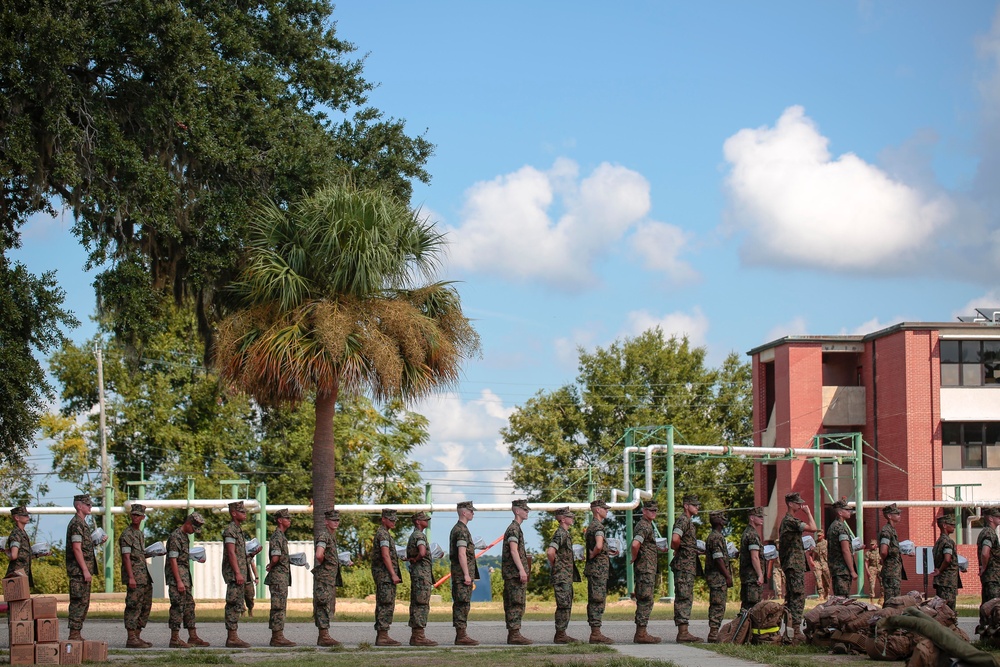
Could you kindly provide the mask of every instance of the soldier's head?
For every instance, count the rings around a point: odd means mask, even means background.
[[[429,524],[430,520],[430,516],[426,513],[421,510],[413,515],[412,519],[414,524],[419,530],[423,530],[427,528]]]
[[[603,520],[608,516],[609,510],[608,504],[603,500],[595,500],[590,503],[591,512],[597,519]]]
[[[658,504],[654,501],[650,500],[644,502],[642,506],[642,515],[644,519],[651,521],[655,519],[658,511]]]
[[[137,528],[141,525],[141,523],[145,518],[145,508],[143,505],[136,503],[132,503],[130,509],[130,518],[132,527]]]
[[[273,515],[273,517],[278,528],[283,532],[287,531],[291,524],[291,516],[288,509],[283,508],[276,511]]]
[[[519,521],[525,520],[529,514],[528,503],[526,499],[520,499],[512,501],[511,506],[512,512]]]
[[[892,504],[885,506],[882,510],[883,515],[889,523],[894,525],[901,519],[901,512],[896,503],[892,503]]]
[[[74,507],[77,513],[85,516],[91,513],[92,503],[91,496],[88,494],[79,494],[74,496]]]
[[[981,515],[983,518],[983,524],[994,527],[1000,524],[1000,508],[990,507],[983,507],[981,510]]]
[[[937,518],[937,522],[939,527],[946,535],[950,535],[954,533],[956,529],[956,520],[953,514],[945,514]]]
[[[183,525],[181,526],[183,531],[188,534],[192,534],[200,532],[205,523],[205,520],[200,513],[194,512],[187,516]]]
[[[340,520],[340,515],[339,511],[335,509],[325,511],[324,516],[324,521],[328,530],[334,532],[339,528]]]
[[[460,521],[467,523],[473,519],[475,510],[474,506],[472,501],[464,501],[457,504],[457,512]]]
[[[381,522],[384,527],[388,529],[394,528],[397,521],[397,513],[395,509],[384,508],[381,512]]]
[[[816,534],[816,538],[817,542],[823,539],[824,539],[825,533],[823,530],[819,530]]]
[[[567,528],[573,524],[575,520],[575,513],[567,507],[556,509],[555,516],[560,526]]]
[[[840,519],[848,519],[855,510],[849,506],[846,499],[841,499],[836,501],[832,504],[832,508],[836,516]]]
[[[24,506],[19,506],[12,508],[11,513],[12,518],[17,525],[22,528],[30,521],[30,516],[26,507]]]
[[[709,513],[709,517],[710,525],[714,528],[722,529],[724,527],[728,524],[728,519],[724,511],[717,510]]]
[[[763,526],[764,518],[764,507],[758,506],[751,509],[749,513],[748,520],[749,524],[755,528],[759,528]]]
[[[686,513],[692,516],[699,514],[701,504],[697,495],[691,494],[683,496],[683,507]]]
[[[785,495],[785,503],[789,513],[794,513],[800,511],[806,504],[798,492],[793,492]]]
[[[228,508],[231,518],[238,524],[246,520],[247,516],[245,505],[243,501],[236,501],[229,503]]]

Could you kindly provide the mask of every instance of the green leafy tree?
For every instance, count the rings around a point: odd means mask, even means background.
[[[332,174],[349,174],[359,185],[378,185],[407,202],[412,179],[429,180],[424,165],[433,148],[423,137],[408,136],[403,121],[386,117],[366,102],[373,85],[362,77],[362,60],[351,57],[356,47],[336,35],[332,0],[249,0],[241,3],[198,0],[64,0],[24,0],[6,5],[0,16],[0,161],[0,237],[9,248],[20,226],[31,214],[69,207],[76,217],[75,232],[90,253],[90,265],[101,269],[96,281],[101,312],[113,316],[113,331],[131,342],[144,339],[163,310],[162,294],[194,304],[202,336],[210,334],[221,288],[232,278],[246,234],[245,213],[266,198],[286,202],[329,181]]]
[[[312,400],[315,406],[315,427],[312,445],[312,485],[314,504],[314,531],[321,530],[323,512],[334,506],[336,490],[335,410],[339,395],[369,394],[375,401],[409,400],[456,382],[463,359],[478,351],[478,336],[462,312],[458,293],[449,283],[424,282],[434,274],[444,242],[432,225],[390,193],[344,183],[324,188],[284,208],[273,202],[258,209],[251,221],[250,243],[242,272],[232,291],[238,308],[219,325],[215,363],[222,377],[266,407]]]
[[[54,273],[48,272],[39,277],[32,274],[20,263],[11,263],[5,254],[9,238],[0,225],[0,467],[16,467],[22,465],[25,454],[33,443],[35,432],[46,409],[46,400],[52,398],[52,389],[35,354],[44,355],[57,347],[64,339],[62,328],[75,327],[78,323],[73,314],[63,308],[64,291],[57,287]]]
[[[659,327],[588,353],[581,349],[577,381],[550,392],[540,392],[512,414],[502,435],[514,459],[509,479],[533,499],[550,501],[561,499],[578,501],[586,499],[588,474],[592,473],[601,498],[623,485],[621,438],[628,427],[674,425],[678,443],[752,445],[750,369],[734,352],[716,370],[705,366],[705,348],[691,346],[687,338],[665,338]],[[705,508],[742,507],[752,503],[752,474],[749,462],[731,459],[705,460],[680,456],[675,458],[676,499],[688,491],[699,494]],[[550,520],[538,523],[541,534],[551,533]],[[662,508],[667,498],[664,490],[658,497]],[[636,474],[644,473],[641,460]]]

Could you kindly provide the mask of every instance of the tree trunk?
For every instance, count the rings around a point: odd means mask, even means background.
[[[324,513],[335,506],[335,487],[336,455],[333,423],[338,393],[336,389],[327,396],[317,394],[315,401],[315,425],[312,454],[313,518],[314,537],[318,535],[325,528]]]

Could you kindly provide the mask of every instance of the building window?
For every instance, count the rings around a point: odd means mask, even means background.
[[[943,468],[947,470],[972,469],[1000,469],[1000,422],[942,422]]]
[[[941,386],[1000,386],[1000,340],[941,340],[940,348]]]

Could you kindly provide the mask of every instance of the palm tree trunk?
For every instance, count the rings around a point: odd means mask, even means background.
[[[338,392],[336,387],[329,395],[317,394],[315,401],[315,424],[312,455],[313,517],[313,528],[315,537],[324,529],[324,513],[335,506],[335,482],[336,458],[333,422],[335,413]]]

